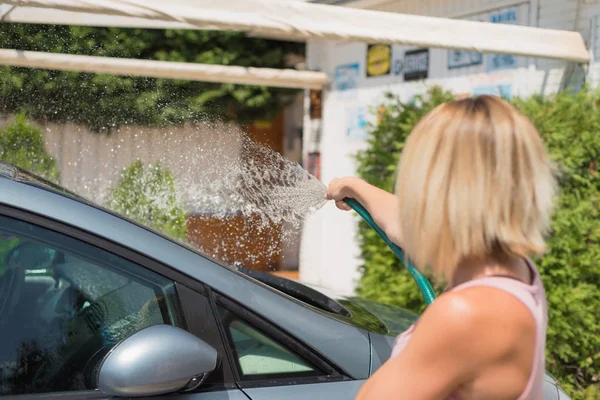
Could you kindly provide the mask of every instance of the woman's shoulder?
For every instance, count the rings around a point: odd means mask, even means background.
[[[494,357],[514,351],[527,337],[535,338],[536,322],[532,314],[525,304],[511,294],[492,287],[480,286],[474,286],[458,291],[447,292],[439,297],[425,312],[420,319],[416,331],[420,326],[427,329],[420,329],[422,333],[443,332],[443,340],[451,340],[456,348],[461,348],[465,353],[480,356],[484,354]]]

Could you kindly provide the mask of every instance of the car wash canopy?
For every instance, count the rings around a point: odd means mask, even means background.
[[[404,45],[465,50],[486,53],[501,53],[563,60],[579,63],[588,63],[590,58],[582,37],[578,32],[553,30],[522,26],[419,16],[291,1],[269,0],[105,0],[4,0],[0,7],[0,21],[7,22],[120,27],[222,30],[243,31],[250,36],[295,41],[326,40]],[[301,88],[321,88],[326,84],[327,76],[319,72],[221,66],[140,60],[115,59],[22,51],[15,49],[1,49],[0,64],[40,68],[73,70],[131,75]]]

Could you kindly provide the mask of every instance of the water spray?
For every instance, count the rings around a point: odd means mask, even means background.
[[[277,244],[286,240],[293,240],[305,217],[326,204],[325,195],[327,187],[315,177],[309,174],[297,163],[291,161],[269,147],[255,142],[241,131],[232,127],[227,129],[206,123],[198,128],[203,137],[202,147],[190,146],[187,141],[182,145],[181,140],[167,135],[162,145],[166,149],[178,154],[176,158],[168,157],[157,160],[166,166],[176,169],[176,191],[187,205],[212,218],[225,220],[234,215],[253,220],[251,230],[236,231],[232,242],[223,241],[220,247],[204,249],[199,245],[200,250],[217,259],[231,256],[230,248],[243,246],[250,236],[255,242],[260,232],[267,231],[273,225],[286,225],[286,229],[281,229],[279,241],[265,242],[265,247],[258,255],[257,250],[244,252],[246,256],[234,262],[242,265],[258,261],[261,256],[271,256],[281,251]],[[345,199],[346,203],[360,215],[377,233],[401,261],[405,261],[404,252],[389,240],[387,236],[374,222],[367,210],[354,199]],[[435,295],[427,279],[410,264],[405,263],[429,305],[434,299]],[[99,183],[111,183],[110,177],[122,173],[118,164],[95,166],[103,169],[104,182],[95,175],[90,182],[84,181],[84,188],[98,188]],[[154,208],[169,210],[169,204],[164,193],[154,193],[150,189],[147,195]],[[94,200],[104,204],[106,189],[96,191]],[[111,153],[118,154],[118,147],[110,149]]]

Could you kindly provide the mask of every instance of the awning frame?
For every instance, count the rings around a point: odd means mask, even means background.
[[[196,81],[266,86],[297,89],[322,89],[327,82],[327,75],[321,72],[307,71],[301,71],[290,69],[255,68],[249,67],[215,65],[192,63],[119,58],[75,55],[15,50],[17,49],[0,49],[0,65],[68,71],[114,74],[119,75],[188,80]]]

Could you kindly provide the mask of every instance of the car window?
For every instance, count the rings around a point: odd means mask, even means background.
[[[97,369],[102,359],[116,344],[140,330],[152,325],[167,324],[184,327],[184,322],[173,282],[145,268],[79,240],[18,220],[0,216],[0,383],[0,395],[10,395],[97,389]]]
[[[224,308],[219,307],[219,311],[225,327],[240,376],[244,380],[287,378],[293,377],[316,376],[323,375],[316,368],[280,343],[250,324]]]

